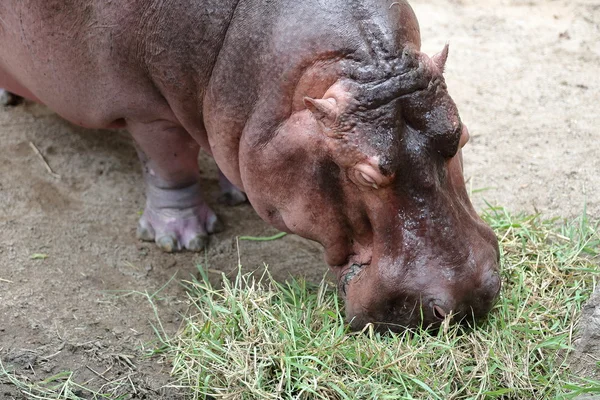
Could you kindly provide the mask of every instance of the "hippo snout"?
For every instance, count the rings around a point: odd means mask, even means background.
[[[500,293],[501,284],[497,243],[479,247],[479,257],[474,256],[461,265],[446,265],[438,263],[428,263],[427,267],[416,264],[400,266],[398,262],[391,265],[382,260],[377,264],[349,267],[340,280],[341,292],[346,302],[346,317],[352,329],[360,330],[370,323],[379,331],[393,331],[397,332],[413,327],[435,328],[448,318],[455,323],[474,323],[487,315],[494,305]]]
[[[456,321],[472,322],[487,315],[493,306],[500,292],[501,284],[496,262],[482,268],[486,272],[483,272],[481,278],[473,282],[441,290],[435,294],[427,301],[422,303],[424,308],[428,309],[429,313],[424,310],[424,315],[430,314],[430,318],[424,321],[433,325],[449,316]]]

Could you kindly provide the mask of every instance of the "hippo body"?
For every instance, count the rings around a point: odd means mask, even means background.
[[[140,239],[153,240],[164,250],[200,250],[219,225],[216,215],[203,202],[198,181],[197,155],[201,148],[213,156],[222,173],[223,188],[238,201],[242,190],[261,217],[279,229],[320,242],[345,299],[347,318],[355,329],[372,322],[379,328],[396,330],[422,323],[436,324],[450,314],[466,319],[484,315],[490,309],[500,289],[497,239],[474,211],[465,191],[460,150],[469,136],[447,91],[442,74],[448,48],[432,59],[420,52],[420,35],[417,21],[407,1],[377,0],[190,0],[112,1],[90,0],[3,0],[0,9],[0,88],[44,104],[74,124],[94,128],[126,128],[133,135],[144,169],[147,203],[137,229]]]

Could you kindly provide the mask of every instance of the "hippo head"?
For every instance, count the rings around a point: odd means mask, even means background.
[[[463,175],[461,148],[467,143],[469,135],[449,94],[442,73],[449,48],[432,58],[422,53],[414,46],[406,46],[394,65],[377,69],[388,71],[385,76],[376,77],[365,68],[344,64],[337,70],[340,75],[316,96],[297,96],[290,118],[278,127],[277,133],[255,158],[247,161],[246,188],[250,200],[262,217],[279,228],[319,242],[324,246],[326,260],[337,279],[339,289],[345,300],[347,318],[353,328],[360,329],[370,322],[382,330],[396,330],[419,325],[427,326],[439,324],[447,316],[471,321],[484,315],[490,310],[500,291],[498,243],[494,233],[477,215],[467,195]]]

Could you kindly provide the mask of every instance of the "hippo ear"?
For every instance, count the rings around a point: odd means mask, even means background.
[[[444,71],[446,61],[448,56],[449,49],[449,45],[450,44],[446,43],[443,49],[440,53],[435,54],[433,57],[433,61],[441,73],[445,72]]]
[[[304,97],[304,103],[307,109],[311,111],[317,120],[319,120],[323,122],[328,121],[330,124],[336,120],[337,116],[336,104],[335,99],[315,99],[308,97]]]

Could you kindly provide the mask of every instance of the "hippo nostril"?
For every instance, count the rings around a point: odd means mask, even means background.
[[[434,316],[441,320],[443,320],[446,316],[447,315],[446,311],[439,306],[437,305],[433,305],[433,312]]]

